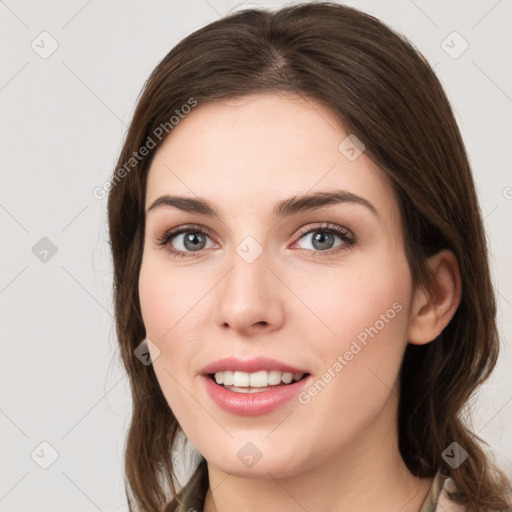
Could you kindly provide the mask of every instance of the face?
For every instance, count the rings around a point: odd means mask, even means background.
[[[355,452],[395,421],[398,375],[406,344],[413,285],[405,255],[398,206],[389,182],[363,151],[361,155],[331,112],[312,100],[280,95],[259,95],[199,106],[177,125],[156,153],[147,178],[145,243],[139,281],[140,302],[154,367],[163,394],[189,440],[213,466],[234,474],[287,476]]]

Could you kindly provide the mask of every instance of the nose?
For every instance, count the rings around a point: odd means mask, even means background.
[[[238,335],[250,336],[256,334],[269,333],[280,328],[284,321],[284,305],[286,298],[282,283],[276,276],[276,270],[267,268],[270,262],[265,251],[256,260],[249,263],[235,253],[232,259],[232,267],[217,288],[215,302],[215,322],[223,329],[231,328]]]

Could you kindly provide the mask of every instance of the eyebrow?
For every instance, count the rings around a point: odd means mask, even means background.
[[[319,192],[298,196],[293,196],[276,204],[273,210],[274,216],[281,218],[304,212],[312,211],[325,206],[337,204],[350,203],[360,205],[365,207],[378,217],[380,217],[375,207],[366,199],[350,192],[342,190],[334,190],[336,191]],[[168,206],[173,207],[188,212],[220,217],[219,213],[215,206],[205,199],[181,196],[163,195],[155,200],[147,210],[147,212],[161,207]]]

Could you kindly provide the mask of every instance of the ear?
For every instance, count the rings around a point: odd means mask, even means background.
[[[433,273],[432,287],[431,291],[419,288],[415,291],[409,324],[408,341],[413,344],[422,345],[434,340],[450,322],[460,303],[461,297],[461,286],[458,262],[452,251],[443,250],[428,259],[428,264]]]

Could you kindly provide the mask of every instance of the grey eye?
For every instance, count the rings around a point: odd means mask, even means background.
[[[327,230],[323,229],[316,229],[309,232],[303,235],[299,240],[310,240],[311,247],[300,247],[306,249],[323,251],[335,248],[336,247],[346,242],[340,238],[340,236]],[[336,244],[336,239],[339,239],[339,243]]]
[[[172,243],[177,250],[194,252],[201,250],[205,248],[208,236],[203,233],[191,231],[189,231],[179,234],[173,238]],[[181,243],[181,247],[176,247],[175,242]]]

